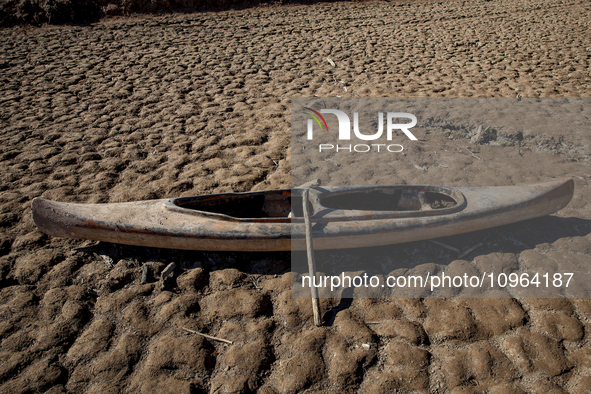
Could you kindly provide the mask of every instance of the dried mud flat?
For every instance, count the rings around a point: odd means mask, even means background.
[[[61,201],[114,202],[220,192],[290,187],[290,98],[297,96],[590,96],[591,90],[589,70],[591,5],[578,1],[476,1],[408,4],[341,4],[262,8],[220,13],[111,19],[86,27],[11,28],[0,31],[0,170],[0,393],[132,392],[290,393],[319,392],[589,393],[591,385],[591,302],[587,299],[397,299],[322,300],[327,326],[313,327],[309,300],[290,298],[289,254],[192,253],[50,238],[37,231],[31,217],[31,201],[36,195]],[[575,177],[575,196],[568,207],[556,215],[521,225],[520,230],[485,233],[485,246],[460,259],[442,253],[433,243],[407,246],[423,263],[456,267],[501,262],[555,267],[563,259],[591,262],[590,130],[558,130],[554,133],[479,140],[465,132],[432,133],[391,166],[403,182],[456,186],[530,183],[564,176]],[[181,326],[233,341],[231,345],[187,333]],[[176,262],[175,274],[162,285],[159,274],[170,262]],[[542,239],[527,239],[527,226],[544,226]],[[472,246],[477,240],[468,236],[452,240],[459,248]],[[140,284],[144,264],[150,268],[146,284]]]

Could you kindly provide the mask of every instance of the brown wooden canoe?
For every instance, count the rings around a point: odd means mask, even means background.
[[[33,200],[33,219],[43,233],[55,236],[86,239],[141,246],[193,250],[228,251],[274,251],[305,250],[305,232],[302,214],[302,188],[241,193],[230,193],[126,203],[84,204],[56,202],[38,198]],[[315,249],[335,249],[376,246],[435,238],[500,226],[553,213],[567,205],[573,196],[574,185],[572,178],[533,185],[519,186],[451,188],[440,186],[410,185],[341,187],[316,187],[309,190]]]

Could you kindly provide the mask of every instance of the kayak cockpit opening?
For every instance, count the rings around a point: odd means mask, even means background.
[[[301,206],[301,197],[293,196],[287,191],[275,191],[271,192],[233,193],[181,198],[177,198],[170,201],[177,207],[212,214],[219,214],[239,219],[256,218],[287,218],[293,216],[292,211],[292,203]],[[299,214],[296,209],[295,215]]]
[[[453,196],[450,189],[431,190],[426,187],[402,187],[389,187],[355,190],[325,195],[320,197],[320,202],[322,206],[330,209],[343,210],[384,211],[394,212],[397,211],[424,211],[450,208],[458,205],[459,203]]]

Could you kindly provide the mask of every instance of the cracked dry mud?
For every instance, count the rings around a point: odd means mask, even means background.
[[[579,0],[504,0],[407,4],[379,3],[365,4],[345,3],[259,8],[227,12],[109,19],[90,26],[20,27],[0,30],[0,393],[153,393],[274,393],[319,392],[588,393],[591,386],[591,302],[587,299],[397,299],[321,300],[328,326],[313,327],[310,300],[290,298],[289,253],[257,254],[188,252],[148,249],[48,237],[37,231],[31,216],[31,200],[38,196],[62,201],[115,202],[232,191],[260,190],[290,186],[290,98],[297,96],[589,96],[591,90],[589,69],[591,5]],[[568,207],[552,217],[529,222],[513,233],[491,232],[455,239],[464,250],[485,238],[485,245],[459,260],[431,243],[406,244],[404,252],[426,266],[438,265],[460,270],[492,263],[558,265],[562,259],[591,263],[590,130],[560,130],[546,135],[529,134],[517,142],[474,141],[464,133],[439,133],[434,130],[421,145],[414,145],[392,168],[403,182],[454,186],[532,183],[559,177],[575,177],[575,195]],[[187,333],[181,326],[233,341],[231,345]],[[158,276],[170,262],[176,262],[175,274],[160,286]],[[466,152],[443,153],[441,146],[454,149],[467,145],[478,160]],[[541,226],[541,238],[528,237],[527,226]],[[559,218],[569,218],[570,228],[553,226]],[[140,283],[144,264],[149,267],[146,283]]]

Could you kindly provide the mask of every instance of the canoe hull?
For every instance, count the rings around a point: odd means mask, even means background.
[[[188,211],[181,209],[170,209],[170,200],[158,200],[126,203],[104,204],[82,204],[62,203],[36,198],[33,202],[33,218],[40,230],[52,236],[86,239],[130,245],[190,250],[227,251],[275,251],[306,250],[304,220],[280,218],[261,221],[228,218],[223,215],[203,215],[198,211]],[[573,195],[574,183],[570,178],[566,180],[525,186],[453,188],[453,193],[459,193],[465,200],[464,204],[440,213],[436,210],[429,212],[408,212],[393,218],[376,215],[354,216],[355,220],[345,220],[341,217],[333,217],[335,211],[318,206],[312,218],[315,249],[335,249],[377,246],[423,240],[469,232],[513,223],[554,213],[568,204]],[[312,189],[320,196],[338,192],[339,188]],[[284,194],[290,191],[280,191]]]

